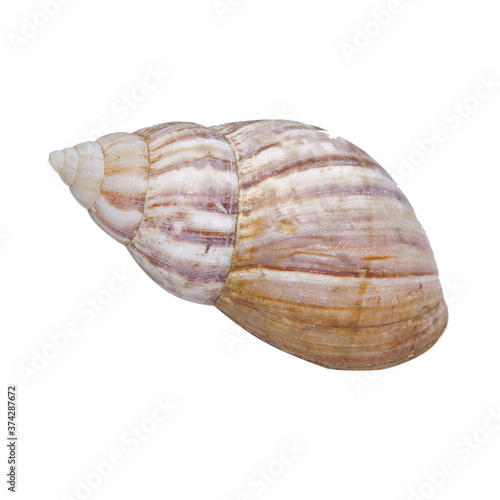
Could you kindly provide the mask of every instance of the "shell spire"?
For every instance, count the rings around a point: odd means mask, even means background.
[[[117,241],[124,245],[144,271],[161,287],[177,296],[194,302],[214,305],[229,274],[235,238],[238,192],[238,182],[233,152],[226,139],[217,132],[198,124],[175,122],[139,130],[134,133],[115,133],[104,136],[94,141],[51,153],[49,162],[98,226]]]
[[[75,198],[84,208],[88,209],[92,207],[97,199],[104,176],[104,159],[101,147],[97,142],[84,142],[74,147],[52,152],[49,157],[49,162],[54,169],[60,176],[64,183],[69,186],[72,193]]]

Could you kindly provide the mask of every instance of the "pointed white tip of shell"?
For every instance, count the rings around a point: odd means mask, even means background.
[[[55,151],[53,151],[49,156],[49,163],[52,167],[59,175],[62,170],[64,165],[64,155],[63,151],[59,150]]]
[[[68,186],[72,186],[78,167],[78,151],[74,148],[66,148],[62,150],[52,152],[49,157],[49,163],[60,176],[64,183]]]
[[[82,206],[87,209],[91,208],[97,199],[103,179],[104,173],[104,159],[101,146],[96,142],[87,142],[78,144],[74,147],[52,152],[49,157],[49,163],[60,176],[64,183],[69,186],[73,195]]]

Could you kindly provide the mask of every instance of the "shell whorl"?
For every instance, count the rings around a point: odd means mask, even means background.
[[[342,369],[374,369],[390,367],[418,356],[433,346],[446,328],[448,316],[434,257],[426,235],[409,202],[386,171],[366,153],[346,140],[330,138],[324,130],[297,122],[277,120],[262,120],[227,124],[208,128],[194,123],[171,122],[143,129],[133,133],[117,133],[50,154],[50,163],[99,227],[125,246],[144,271],[164,289],[187,300],[215,306],[242,327],[273,346],[320,365]]]

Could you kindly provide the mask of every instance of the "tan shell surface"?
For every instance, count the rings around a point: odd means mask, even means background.
[[[273,346],[320,365],[342,369],[374,369],[392,366],[422,354],[436,342],[446,327],[447,311],[438,277],[437,267],[428,239],[407,199],[384,169],[363,151],[342,139],[333,139],[318,128],[294,122],[278,121],[255,121],[229,124],[215,127],[231,144],[238,165],[239,187],[239,207],[232,267],[216,306],[239,325]]]

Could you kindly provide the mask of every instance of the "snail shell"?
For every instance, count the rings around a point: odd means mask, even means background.
[[[171,122],[129,133],[116,133],[50,154],[49,162],[102,230],[127,247],[134,259],[154,281],[172,294],[197,303],[213,305],[246,330],[275,347],[312,362],[330,368],[359,370],[387,368],[414,358],[432,347],[446,328],[448,316],[434,257],[425,233],[408,201],[387,172],[366,153],[342,138],[333,139],[322,129],[293,121],[263,120],[227,124],[208,128],[194,123]]]

